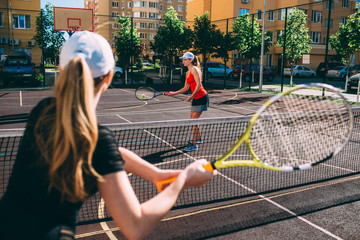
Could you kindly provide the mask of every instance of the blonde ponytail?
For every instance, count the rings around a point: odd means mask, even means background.
[[[48,116],[44,113],[44,117],[38,121],[35,127],[35,134],[41,154],[49,168],[49,172],[50,188],[57,188],[62,194],[63,199],[73,202],[84,201],[89,197],[89,188],[95,187],[85,185],[85,182],[91,179],[93,184],[96,184],[96,179],[101,179],[101,176],[96,172],[92,166],[92,157],[97,143],[98,131],[96,113],[93,101],[94,97],[94,82],[86,62],[81,58],[75,56],[66,66],[62,71],[57,79],[55,87],[56,101],[56,112],[55,116]],[[51,123],[46,134],[43,125],[49,123]]]

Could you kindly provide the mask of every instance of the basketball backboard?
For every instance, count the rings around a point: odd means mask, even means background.
[[[54,17],[54,30],[65,31],[84,31],[86,30],[90,31],[94,31],[94,26],[93,9],[77,8],[76,8],[53,7]]]

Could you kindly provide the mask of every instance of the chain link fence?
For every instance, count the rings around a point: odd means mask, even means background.
[[[266,82],[288,84],[289,79],[283,69],[289,66],[289,60],[282,57],[285,49],[290,47],[285,44],[277,45],[278,38],[284,32],[289,22],[289,17],[294,7],[303,11],[306,16],[306,26],[310,40],[308,45],[312,48],[310,52],[295,60],[295,65],[303,65],[315,72],[317,77],[310,76],[312,81],[321,81],[331,83],[335,80],[339,82],[335,86],[345,89],[344,76],[327,78],[325,69],[341,63],[341,57],[330,46],[327,40],[338,32],[340,24],[345,24],[349,16],[357,11],[354,1],[341,1],[321,1],[278,9],[267,9],[264,15],[261,9],[254,13],[250,13],[245,9],[239,9],[239,16],[220,20],[212,20],[211,24],[225,35],[234,35],[234,24],[237,18],[249,17],[252,28],[260,27],[260,34],[263,24],[268,37],[266,41],[269,46],[265,51],[262,60],[259,53],[248,57],[239,46],[227,51],[228,57],[215,57],[215,50],[225,45],[216,46],[217,42],[212,42],[208,52],[203,52],[195,43],[188,49],[177,49],[171,41],[166,52],[160,53],[154,50],[151,45],[155,40],[161,26],[170,26],[164,20],[150,14],[137,17],[130,17],[131,23],[131,31],[137,34],[140,43],[136,47],[140,51],[134,51],[135,55],[130,56],[128,65],[122,65],[116,49],[117,47],[115,37],[121,26],[117,20],[118,14],[106,15],[94,14],[94,21],[95,31],[105,37],[113,48],[118,67],[113,84],[122,87],[133,84],[158,84],[166,86],[170,84],[183,84],[185,71],[179,58],[185,51],[192,51],[198,55],[203,65],[204,84],[217,84],[225,87],[232,86],[251,88],[260,84],[260,78],[266,85]],[[53,30],[53,19],[45,21],[48,16],[44,11],[34,11],[19,9],[0,8],[0,52],[2,68],[0,73],[1,85],[17,85],[25,82],[16,83],[4,80],[8,77],[5,70],[5,59],[13,52],[25,52],[31,57],[33,74],[32,84],[51,86],[54,82],[57,75],[57,63],[58,47],[51,42],[54,38],[61,39],[69,37],[67,33],[60,34]],[[351,68],[349,76],[357,72],[360,57],[358,51],[354,51],[349,60]],[[202,31],[203,36],[193,34],[187,41],[194,43],[196,38],[200,41],[208,36],[206,31]],[[186,26],[194,32],[194,26],[198,23],[193,19],[187,19]],[[294,79],[295,84],[304,82],[299,68],[299,79]],[[248,40],[251,44],[255,42],[251,35]],[[54,36],[50,39],[44,37],[50,34]],[[260,49],[261,42],[254,46]],[[261,62],[264,69],[259,68]],[[36,18],[42,19],[37,23]],[[250,28],[250,32],[256,31]],[[237,68],[241,68],[240,72]]]

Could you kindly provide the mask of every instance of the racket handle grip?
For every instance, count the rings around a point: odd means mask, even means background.
[[[163,190],[173,182],[175,181],[177,177],[175,176],[164,180],[158,181],[156,184],[156,186],[159,192],[161,192]],[[213,172],[214,170],[213,166],[212,166],[211,162],[207,162],[209,163],[203,165],[204,169],[209,172]]]
[[[165,95],[169,95],[171,94],[167,92],[165,93],[163,94]]]

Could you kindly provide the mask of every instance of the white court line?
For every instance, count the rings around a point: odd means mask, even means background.
[[[296,213],[285,207],[279,204],[263,195],[259,194],[258,195],[259,197],[263,199],[284,211],[290,214],[305,223],[324,233],[333,238],[338,240],[342,240],[343,239],[337,236],[325,229],[296,214]],[[157,139],[163,142],[167,145],[171,147],[173,149],[183,154],[193,160],[196,161],[196,159],[169,143],[157,136],[151,133],[146,130],[143,130],[146,132]],[[218,172],[218,175],[223,177],[233,183],[239,186],[252,193],[256,194],[258,193],[254,190],[242,184],[241,183]],[[116,115],[120,118],[128,122],[128,124],[132,122],[128,120],[118,115]]]

